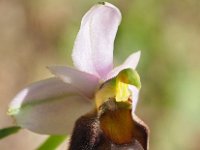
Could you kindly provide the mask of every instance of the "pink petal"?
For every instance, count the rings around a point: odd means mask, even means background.
[[[77,70],[73,68],[62,66],[52,66],[47,68],[58,77],[62,79],[65,82],[70,84],[78,89],[86,96],[90,98],[92,98],[93,97],[99,82],[99,78],[94,75],[84,72]]]
[[[113,70],[109,72],[107,76],[103,79],[105,81],[110,79],[118,75],[119,72],[125,69],[130,68],[134,70],[135,70],[136,67],[139,61],[141,52],[139,51],[134,53],[133,53],[127,58],[123,64],[119,66],[114,68]]]
[[[75,66],[82,71],[90,73],[96,75],[100,77],[105,77],[106,74],[112,69],[113,65],[113,49],[114,41],[118,27],[120,23],[121,19],[121,14],[119,10],[114,6],[108,3],[103,4],[105,5],[99,4],[98,4],[92,7],[84,16],[81,23],[81,26],[74,45],[72,57]]]
[[[67,134],[71,133],[74,123],[81,115],[86,113],[91,110],[93,106],[87,98],[82,96],[78,93],[76,88],[71,87],[71,85],[63,82],[56,78],[49,79],[37,82],[29,86],[20,92],[13,100],[10,105],[8,113],[14,117],[16,121],[17,125],[35,132],[45,134]]]

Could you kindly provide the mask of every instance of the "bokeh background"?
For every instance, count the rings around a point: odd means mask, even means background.
[[[150,138],[150,150],[200,150],[200,57],[200,0],[109,0],[121,10],[123,17],[115,43],[115,49],[114,53],[116,65],[121,63],[128,55],[134,51],[141,50],[142,53],[140,62],[137,69],[141,77],[142,83],[142,88],[137,109],[137,113],[149,126],[151,131]],[[13,125],[12,119],[6,115],[8,104],[18,91],[30,83],[42,79],[52,76],[45,67],[53,64],[72,65],[71,54],[73,43],[79,28],[81,19],[85,12],[98,1],[92,0],[1,0],[0,3],[0,106],[0,128]],[[47,136],[33,133],[26,130],[21,130],[20,132],[4,139],[0,141],[0,150],[33,150],[47,138]],[[62,150],[66,149],[66,143],[57,149]]]

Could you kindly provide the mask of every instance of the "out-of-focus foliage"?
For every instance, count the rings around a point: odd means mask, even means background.
[[[9,127],[2,129],[0,129],[0,139],[2,139],[12,134],[13,134],[17,133],[20,129],[20,127],[15,126],[13,127]]]
[[[117,35],[115,46],[115,55],[116,65],[124,60],[126,56],[134,51],[141,50],[142,54],[140,63],[137,69],[141,77],[142,85],[138,107],[136,112],[149,126],[151,130],[150,145],[150,149],[155,150],[200,150],[200,145],[199,141],[200,135],[200,73],[200,8],[200,0],[149,0],[145,1],[141,0],[112,0],[111,2],[122,10],[123,19]],[[81,18],[86,11],[97,1],[67,0],[31,0],[27,1],[23,0],[14,1],[2,0],[0,3],[0,64],[1,71],[0,76],[0,119],[1,121],[0,128],[12,125],[12,119],[6,115],[7,107],[10,101],[16,93],[18,91],[29,83],[50,76],[45,67],[52,64],[65,64],[72,65],[71,56],[71,52],[74,40],[79,28]],[[37,135],[27,131],[23,130],[20,133],[6,138],[0,142],[0,148],[5,150],[9,149],[24,150],[36,148],[46,136]],[[66,149],[66,142],[63,148]]]
[[[66,136],[50,136],[42,145],[37,148],[37,150],[55,150],[66,138]]]

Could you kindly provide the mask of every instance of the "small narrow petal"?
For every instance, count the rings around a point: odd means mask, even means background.
[[[82,20],[80,29],[74,44],[73,52],[72,56],[73,60],[75,66],[82,71],[84,71],[92,74],[97,75],[100,77],[105,77],[106,74],[112,69],[113,65],[113,51],[114,41],[118,27],[121,21],[121,15],[120,11],[116,7],[111,4],[105,2],[105,3],[102,4],[98,4],[92,7],[85,15]]]
[[[70,84],[78,89],[86,96],[90,98],[92,98],[93,97],[99,82],[99,78],[94,75],[77,70],[69,67],[61,66],[52,66],[47,68],[58,77],[62,79],[65,82]]]
[[[131,91],[132,95],[131,94],[132,104],[132,112],[135,112],[138,100],[139,94],[139,89],[136,87],[132,85],[129,85],[129,90]]]
[[[16,121],[17,125],[35,132],[45,134],[57,134],[55,135],[63,134],[67,134],[71,133],[74,123],[81,115],[88,112],[93,106],[91,102],[85,97],[80,94],[77,89],[73,87],[69,84],[65,83],[59,79],[55,78],[50,78],[52,79],[43,80],[35,83],[29,86],[20,92],[13,100],[10,105],[8,113],[13,116]]]
[[[107,78],[102,79],[105,81],[110,79],[116,76],[117,76],[117,74],[121,71],[125,69],[130,68],[134,70],[135,70],[136,66],[137,67],[140,57],[141,52],[139,51],[137,52],[136,52],[132,54],[127,58],[123,64],[117,67],[116,67],[111,71],[110,71],[106,77]]]

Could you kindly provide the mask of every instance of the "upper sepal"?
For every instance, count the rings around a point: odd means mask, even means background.
[[[72,57],[74,64],[79,70],[87,72],[103,78],[107,75],[107,73],[111,71],[113,66],[113,53],[114,41],[117,31],[119,25],[121,21],[121,14],[118,8],[109,3],[105,2],[102,6],[102,4],[97,4],[90,9],[83,17],[81,22],[81,26],[75,41],[73,50]]]

